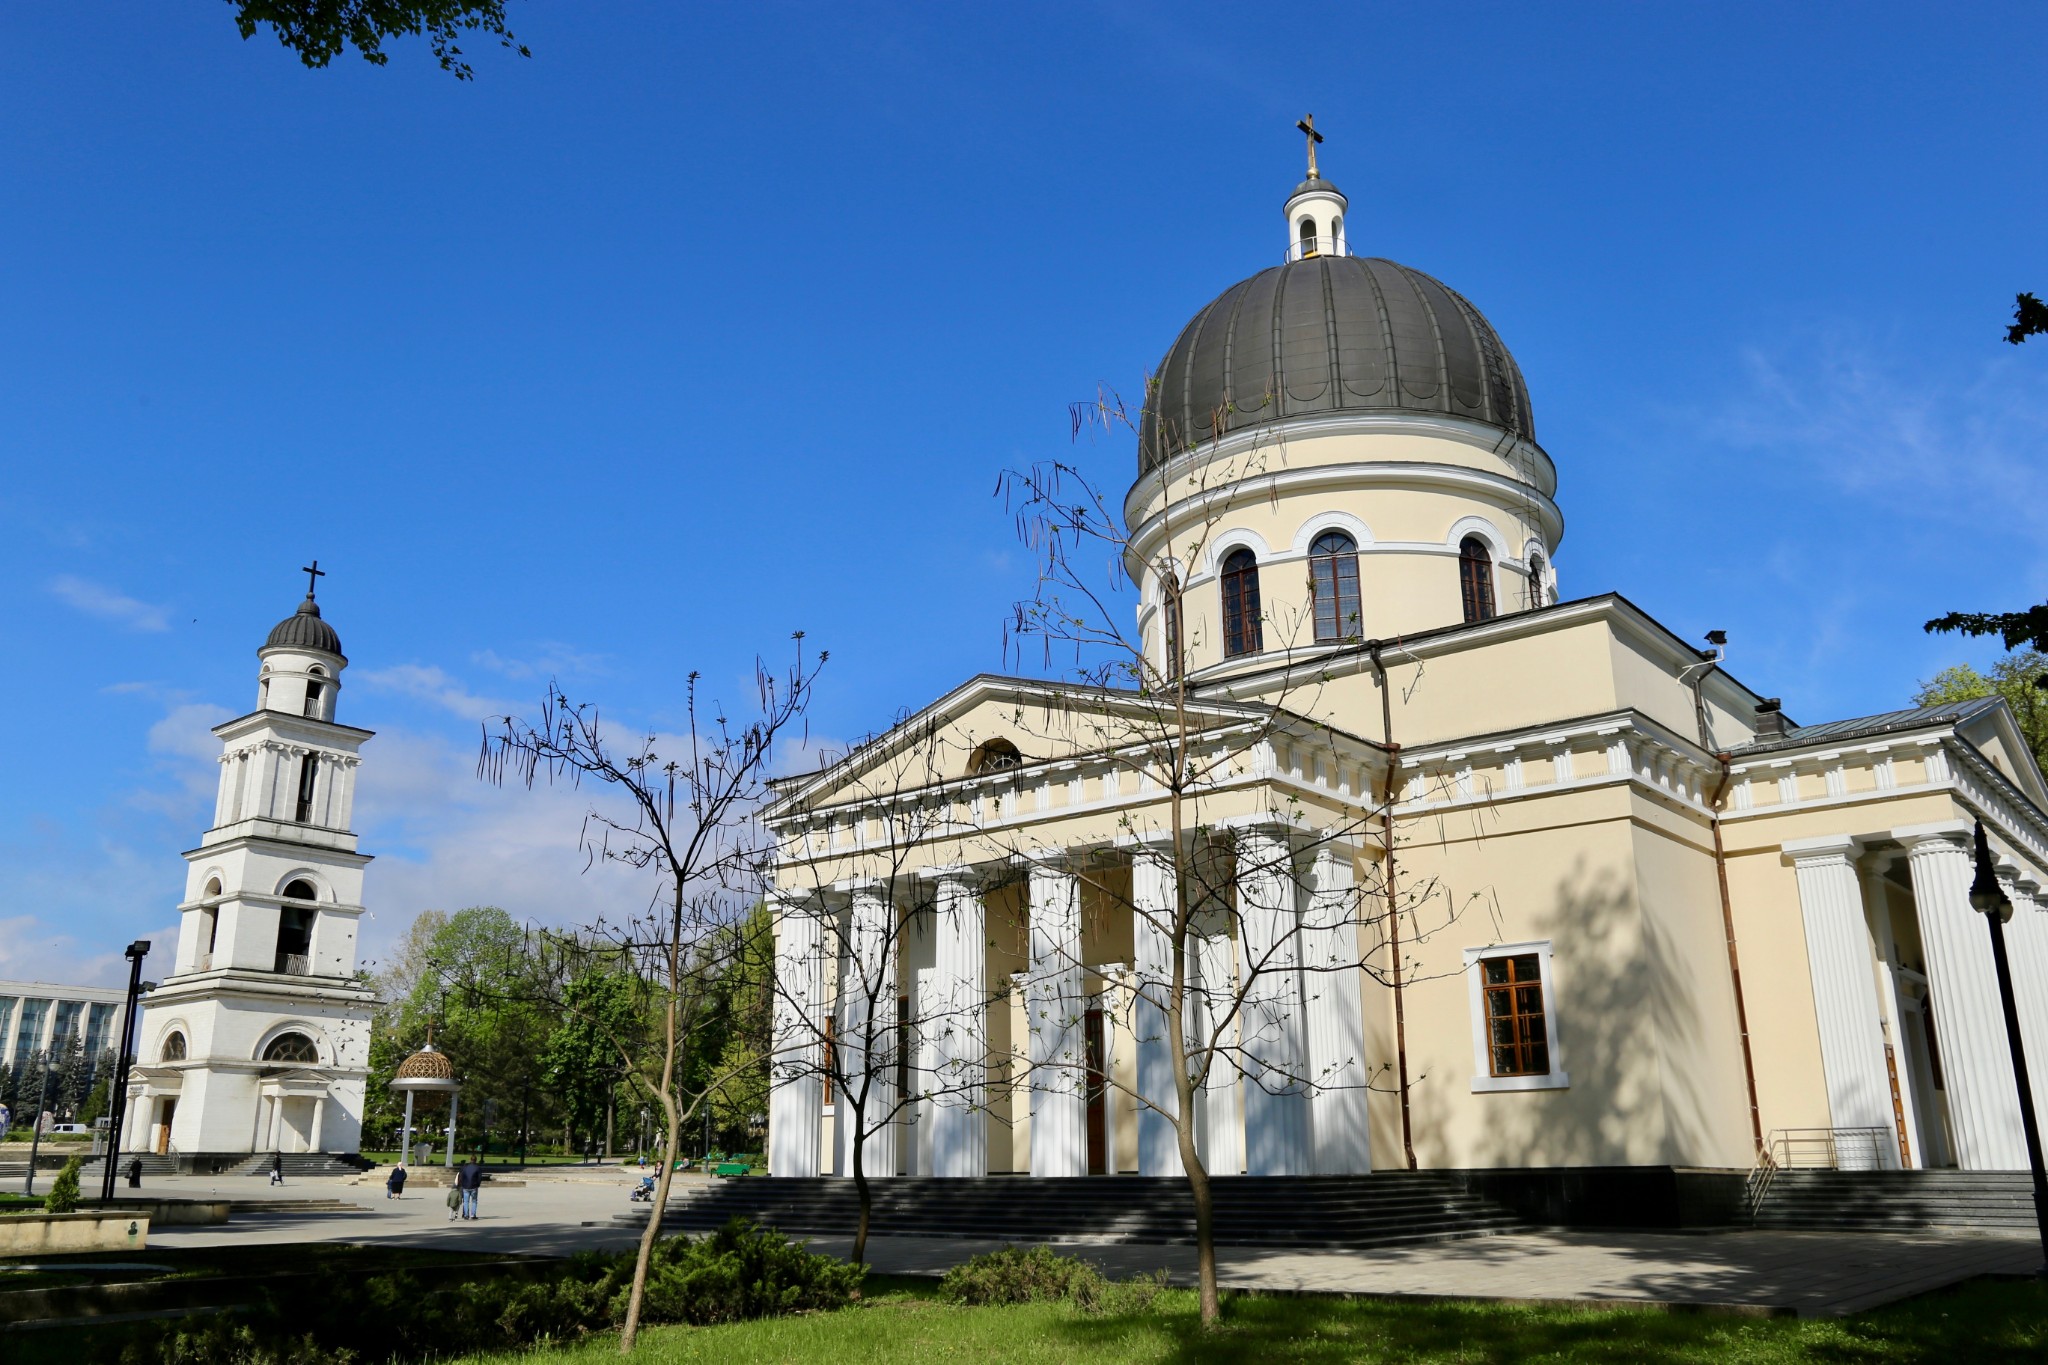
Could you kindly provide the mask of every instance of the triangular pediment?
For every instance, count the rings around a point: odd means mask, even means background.
[[[762,814],[770,824],[801,811],[872,798],[883,793],[920,789],[970,777],[998,744],[1015,749],[1014,768],[1027,769],[1076,761],[1130,744],[1141,735],[1157,735],[1169,712],[1160,700],[1125,691],[1080,684],[984,674],[975,677],[816,772],[777,780],[777,797]],[[1266,705],[1189,699],[1186,711],[1194,730],[1269,723],[1276,712]]]

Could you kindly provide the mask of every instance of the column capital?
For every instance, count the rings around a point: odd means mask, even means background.
[[[1832,862],[1847,862],[1854,859],[1862,849],[1863,841],[1860,837],[1847,835],[1831,835],[1783,842],[1780,846],[1783,861],[1794,864]]]
[[[916,869],[913,875],[919,881],[942,882],[952,881],[966,884],[971,887],[978,884],[988,873],[977,866],[966,864],[953,864],[921,867]]]
[[[1896,828],[1889,832],[1889,837],[1912,851],[1934,844],[1946,842],[1960,847],[1968,844],[1972,837],[1972,827],[1967,821],[1953,820]]]

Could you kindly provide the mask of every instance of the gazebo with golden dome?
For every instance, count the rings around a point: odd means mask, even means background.
[[[444,1166],[452,1166],[460,1086],[450,1057],[434,1047],[430,1031],[426,1045],[400,1062],[389,1088],[405,1093],[405,1113],[400,1158],[402,1165],[410,1155],[413,1127],[415,1096],[420,1093],[446,1093],[449,1104],[448,1133]]]

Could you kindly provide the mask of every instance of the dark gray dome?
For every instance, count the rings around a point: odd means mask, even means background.
[[[1469,302],[1434,278],[1386,259],[1320,255],[1270,268],[1230,288],[1193,318],[1163,358],[1148,395],[1140,430],[1140,473],[1215,436],[1292,418],[1347,412],[1402,412],[1467,418],[1534,441],[1529,394],[1518,367],[1490,324]]]
[[[279,648],[319,651],[342,657],[342,648],[336,631],[322,619],[317,603],[309,596],[300,605],[295,613],[274,627],[265,642],[264,649]]]

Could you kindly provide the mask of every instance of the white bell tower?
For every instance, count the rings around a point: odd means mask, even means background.
[[[1313,114],[1309,114],[1295,126],[1306,135],[1308,156],[1307,178],[1295,187],[1282,208],[1289,224],[1289,244],[1286,259],[1292,261],[1318,256],[1349,255],[1345,221],[1348,199],[1335,185],[1320,176],[1317,161],[1317,147],[1325,138],[1314,128]]]
[[[373,734],[335,720],[347,658],[315,600],[316,560],[304,602],[272,630],[258,654],[257,709],[213,729],[224,743],[213,824],[190,852],[175,963],[148,1003],[138,1037],[123,1149],[175,1155],[181,1169],[217,1170],[221,1157],[278,1152],[356,1153],[360,1146],[373,994],[355,975],[365,864],[350,826],[360,748]]]

